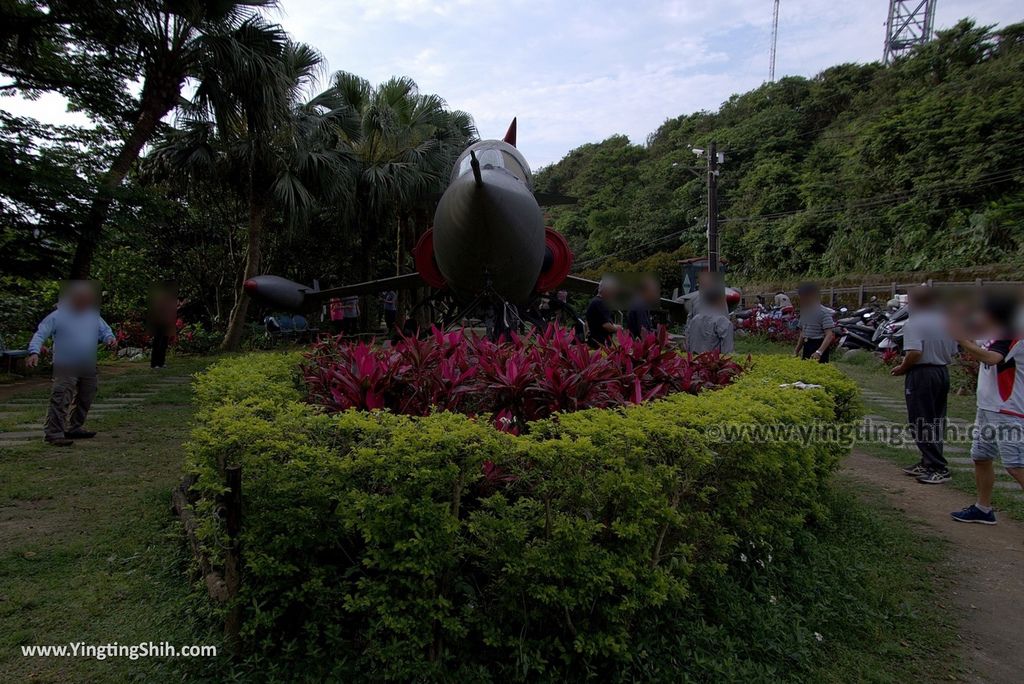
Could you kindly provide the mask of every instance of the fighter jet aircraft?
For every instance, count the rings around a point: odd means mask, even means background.
[[[477,307],[501,308],[515,318],[541,294],[561,288],[595,293],[597,282],[569,275],[574,257],[563,235],[545,226],[541,206],[574,203],[576,199],[534,191],[531,168],[516,147],[517,120],[513,119],[503,140],[484,140],[470,145],[456,160],[449,185],[437,203],[433,226],[419,240],[413,252],[417,272],[318,291],[275,275],[253,277],[244,283],[245,291],[254,298],[281,309],[295,310],[333,298],[427,285],[458,303],[449,313],[456,319]]]

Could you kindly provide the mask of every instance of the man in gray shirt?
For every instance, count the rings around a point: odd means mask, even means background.
[[[820,297],[820,290],[815,283],[802,283],[798,289],[800,312],[798,326],[800,330],[794,355],[824,363],[828,362],[831,347],[835,337],[835,323],[832,311],[821,304]]]
[[[699,354],[711,351],[718,351],[724,354],[732,353],[734,349],[733,323],[723,311],[727,309],[727,305],[724,288],[711,285],[704,289],[700,290],[705,306],[691,315],[688,320],[685,333],[687,351],[693,354]]]
[[[950,385],[948,367],[958,347],[949,334],[947,321],[933,288],[919,287],[912,290],[909,298],[910,316],[903,328],[904,358],[891,372],[894,376],[905,376],[905,397],[910,428],[921,456],[919,463],[903,470],[908,475],[915,476],[919,482],[926,484],[941,484],[952,479],[943,452],[943,437],[946,425],[947,404]]]

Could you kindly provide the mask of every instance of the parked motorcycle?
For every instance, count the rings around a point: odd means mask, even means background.
[[[879,325],[872,338],[876,349],[883,351],[893,349],[902,354],[903,348],[903,329],[909,317],[909,306],[905,304],[889,315],[887,320]]]

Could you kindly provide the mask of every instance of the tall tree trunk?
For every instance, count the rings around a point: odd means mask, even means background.
[[[222,349],[228,351],[237,350],[244,332],[248,307],[250,299],[243,288],[244,281],[259,274],[262,255],[262,241],[266,216],[269,210],[268,194],[250,191],[250,209],[244,275],[241,283],[237,284],[236,302],[231,312],[226,333],[221,345]]]
[[[180,92],[179,80],[173,78],[160,81],[147,80],[143,87],[139,114],[111,166],[101,179],[88,213],[80,229],[75,253],[69,275],[70,279],[86,279],[90,277],[93,258],[104,228],[115,194],[145,145],[152,137],[162,118],[170,112]]]

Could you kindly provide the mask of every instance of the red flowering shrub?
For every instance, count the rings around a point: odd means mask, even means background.
[[[147,327],[144,323],[137,320],[126,320],[115,326],[115,336],[120,347],[125,347],[146,349],[149,348],[152,342],[152,336]]]
[[[743,370],[740,365],[716,352],[689,358],[669,347],[665,329],[637,340],[621,332],[614,346],[595,350],[575,341],[571,332],[551,325],[544,333],[512,337],[498,342],[457,332],[444,333],[436,329],[427,339],[406,338],[389,347],[333,338],[315,344],[302,368],[310,401],[333,411],[386,408],[400,414],[425,415],[441,409],[475,415],[491,414],[499,428],[518,433],[530,422],[560,412],[639,403],[680,391],[692,393],[724,386]]]
[[[736,329],[752,336],[761,338],[773,342],[795,343],[799,333],[794,326],[795,318],[791,316],[777,317],[759,316],[751,316],[736,323]]]

